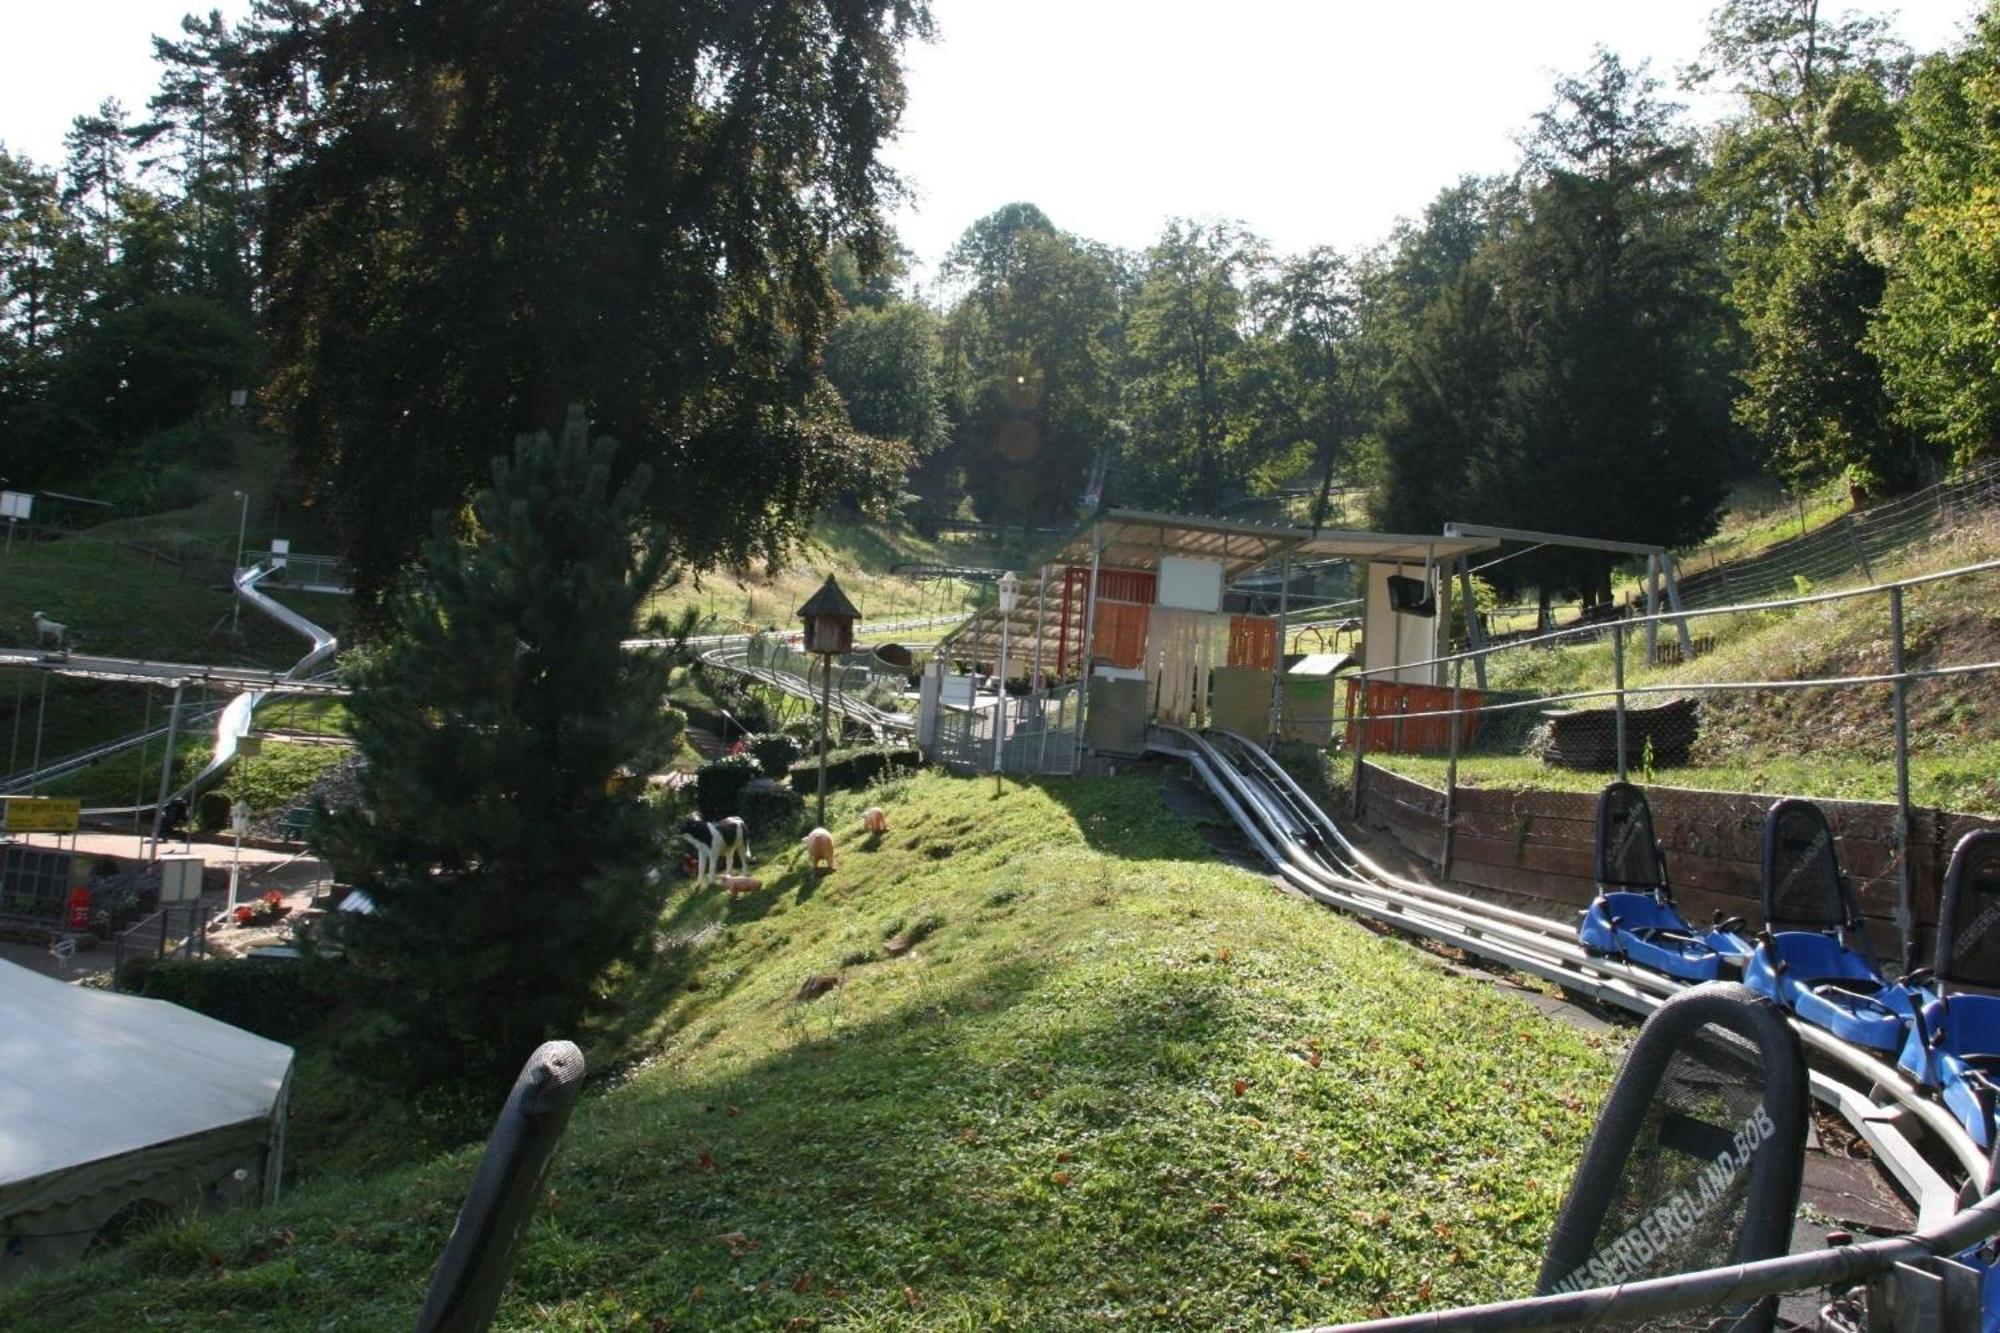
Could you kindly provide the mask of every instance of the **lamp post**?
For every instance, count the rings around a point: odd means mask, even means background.
[[[834,576],[829,575],[824,584],[798,611],[804,625],[803,651],[820,655],[824,674],[820,728],[816,824],[825,825],[826,761],[834,657],[852,649],[854,624],[860,615],[840,588]]]
[[[231,629],[232,640],[240,634],[240,595],[238,591],[237,576],[240,572],[247,529],[247,492],[239,490],[232,493],[240,502],[239,530],[235,559],[232,569],[232,606]]]
[[[996,777],[996,792],[1004,764],[1003,756],[1006,686],[1008,671],[1009,633],[1012,613],[1015,609],[1018,592],[1018,580],[1012,571],[1005,571],[997,583],[999,607],[1001,614],[1001,630],[996,689],[993,766]]]

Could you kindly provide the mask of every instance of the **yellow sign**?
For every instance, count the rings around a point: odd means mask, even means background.
[[[11,833],[73,833],[78,831],[81,801],[76,798],[0,797],[0,831]]]

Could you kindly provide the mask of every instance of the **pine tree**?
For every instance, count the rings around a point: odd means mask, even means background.
[[[666,569],[666,543],[656,531],[642,534],[639,513],[649,480],[641,466],[613,490],[615,442],[591,438],[581,409],[572,409],[559,441],[527,435],[492,466],[493,484],[472,502],[473,541],[454,539],[441,519],[424,552],[422,577],[407,581],[391,603],[396,633],[354,670],[350,710],[364,763],[357,806],[320,818],[315,843],[344,874],[365,885],[376,911],[343,922],[336,972],[363,1014],[350,1053],[364,1073],[411,1086],[506,1076],[540,1040],[572,1035],[605,968],[631,952],[659,907],[650,872],[661,857],[646,808],[613,780],[617,769],[660,744],[665,658],[620,646]]]

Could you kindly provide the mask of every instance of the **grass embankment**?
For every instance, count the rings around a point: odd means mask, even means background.
[[[1215,859],[1142,776],[1007,787],[926,774],[833,801],[840,868],[815,883],[786,844],[760,855],[763,892],[733,901],[712,891],[674,899],[661,921],[655,964],[623,982],[624,1013],[591,1044],[596,1066],[622,1056],[626,1073],[579,1104],[497,1326],[510,1329],[757,1328],[1267,1328],[1524,1293],[1612,1062],[1607,1050],[1399,941],[1380,937]],[[323,1170],[279,1207],[153,1233],[118,1253],[0,1291],[0,1326],[303,1329],[401,1327],[413,1315],[477,1158],[476,1146],[360,1180]],[[863,803],[884,805],[892,831],[875,842],[853,832]]]
[[[1666,785],[1882,801],[1894,797],[1892,695],[1888,685],[1699,692],[1699,732],[1688,766],[1656,769],[1650,779]],[[1893,668],[1887,597],[1876,595],[1787,610],[1705,617],[1690,622],[1695,634],[1714,636],[1715,650],[1689,663],[1648,669],[1635,634],[1628,657],[1629,685],[1832,679],[1888,673]],[[1980,672],[1918,681],[1908,691],[1912,799],[1922,804],[1975,813],[2000,813],[2000,672]],[[2000,661],[2000,575],[1982,574],[1914,587],[1904,598],[1905,663],[1912,670]],[[1460,780],[1472,785],[1596,789],[1605,776],[1544,766],[1532,751],[1534,710],[1490,716],[1488,736],[1460,764]],[[1609,687],[1614,677],[1609,639],[1555,650],[1503,650],[1492,659],[1488,678],[1494,691],[1546,695]],[[2000,530],[1989,525],[1964,528],[1920,546],[1882,578],[1894,579],[1966,565],[2000,556]],[[1381,763],[1441,786],[1446,765],[1440,757],[1384,756]],[[1660,702],[1671,693],[1631,697],[1634,706]],[[1571,706],[1610,706],[1608,697]]]
[[[918,562],[960,567],[1010,566],[1023,573],[1034,552],[1018,543],[968,542],[926,539],[905,526],[823,515],[815,524],[809,545],[787,564],[714,571],[664,591],[652,608],[672,615],[696,606],[713,632],[776,625],[787,630],[797,628],[796,611],[832,572],[866,621],[878,621],[959,614],[990,598],[985,585],[949,580],[917,581],[888,572],[896,564]]]

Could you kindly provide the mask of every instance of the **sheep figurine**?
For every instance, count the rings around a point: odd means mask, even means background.
[[[38,645],[49,644],[61,649],[67,636],[67,626],[51,619],[42,611],[36,611],[31,614]]]
[[[817,872],[823,863],[826,871],[831,872],[834,868],[834,842],[832,834],[824,827],[815,827],[802,840],[810,868]]]
[[[861,819],[863,828],[866,833],[873,835],[885,834],[888,830],[888,826],[885,812],[879,807],[871,806],[862,812]]]
[[[733,896],[741,896],[760,891],[763,887],[761,880],[747,875],[723,874],[717,877],[719,884]]]

